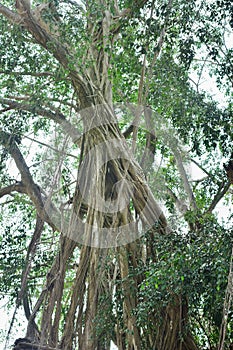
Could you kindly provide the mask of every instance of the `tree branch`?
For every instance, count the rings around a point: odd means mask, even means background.
[[[228,163],[224,163],[223,166],[226,172],[228,178],[231,184],[233,184],[233,151],[230,158],[230,159]]]
[[[226,172],[228,179],[228,180],[226,184],[224,180],[223,182],[219,184],[219,187],[217,192],[212,202],[207,210],[207,213],[209,213],[213,211],[219,202],[227,192],[232,184],[233,184],[233,151],[232,153],[229,161],[226,165],[224,162],[223,166]]]
[[[220,185],[218,190],[212,202],[206,212],[209,213],[210,213],[214,210],[216,206],[223,197],[227,192],[229,189],[231,185],[231,183],[232,182],[228,181],[223,188],[223,184]]]
[[[16,13],[12,11],[8,8],[0,3],[0,13],[10,21],[11,23],[16,24],[22,24],[22,20],[21,16],[20,16]]]
[[[14,346],[13,350],[23,350],[21,349],[28,350],[56,350],[56,348],[53,348],[47,345],[39,345],[41,344],[33,343],[29,342],[27,338],[23,338],[21,341],[17,341],[21,339],[18,339],[14,345]]]
[[[146,175],[149,171],[151,166],[154,160],[154,156],[156,151],[156,146],[157,140],[152,119],[152,110],[149,108],[145,108],[144,113],[146,125],[146,131],[147,129],[146,136],[146,143],[143,154],[141,159],[140,164]]]
[[[73,142],[78,143],[78,142],[80,138],[81,137],[79,132],[65,117],[61,112],[57,111],[58,112],[53,112],[47,109],[42,108],[37,106],[31,105],[28,103],[20,103],[14,100],[4,98],[0,98],[0,103],[4,105],[8,105],[8,106],[7,110],[11,109],[18,110],[23,110],[35,114],[35,113],[48,119],[50,119],[54,121],[60,125],[68,135],[72,138]]]
[[[63,155],[65,155],[71,157],[75,159],[77,159],[77,156],[74,155],[70,153],[68,153],[64,151],[60,150],[45,143],[35,139],[28,136],[24,135],[24,139],[25,138],[42,146],[44,146],[49,149],[50,149],[58,154]],[[37,162],[36,165],[40,164],[42,162]],[[34,166],[35,166],[35,164],[31,165]]]
[[[52,103],[57,102],[61,105],[62,104],[69,107],[73,109],[77,112],[79,112],[79,108],[74,104],[72,102],[68,102],[58,98],[50,98],[48,96],[46,100],[51,102]],[[6,99],[9,99],[15,101],[26,101],[30,102],[31,96],[32,95],[24,95],[18,96],[10,95],[6,95]],[[51,109],[57,113],[58,109],[57,108],[53,108],[50,104],[47,104]],[[9,107],[8,111],[10,109]],[[45,105],[46,107],[46,102]]]
[[[51,25],[44,22],[40,15],[39,9],[34,10],[36,11],[31,11],[28,6],[28,2],[24,0],[17,0],[16,3],[17,14],[6,7],[0,4],[0,13],[8,19],[9,19],[11,23],[22,25],[34,38],[38,44],[39,44],[52,54],[58,61],[62,66],[70,72],[70,76],[74,85],[79,88],[79,93],[83,93],[86,89],[85,82],[82,77],[77,71],[74,67],[74,63],[73,56],[68,48],[69,44],[63,44],[59,39],[59,33],[53,33],[50,31]]]
[[[16,183],[0,189],[0,198],[4,197],[5,195],[9,195],[13,192],[15,192],[15,191],[20,193],[27,194],[26,188],[24,184],[21,182],[16,182]]]
[[[36,208],[39,216],[51,226],[55,230],[59,230],[55,225],[48,215],[45,208],[46,202],[42,197],[40,188],[34,181],[27,165],[24,158],[17,145],[15,141],[14,136],[5,132],[0,129],[0,141],[3,146],[10,154],[14,160],[19,171],[20,172],[23,185],[25,187],[26,191]]]
[[[134,2],[134,6],[129,7],[124,9],[120,12],[119,11],[118,15],[120,18],[129,17],[135,12],[135,8],[138,9],[144,8],[142,7],[148,2],[150,1],[146,0],[137,0],[135,1]]]
[[[38,327],[34,320],[34,318],[30,319],[31,314],[28,301],[27,292],[27,286],[28,276],[30,272],[31,268],[31,264],[36,252],[37,244],[39,241],[43,230],[44,224],[43,220],[37,215],[36,224],[35,230],[28,248],[26,260],[26,265],[22,273],[21,280],[21,284],[20,289],[18,293],[14,315],[9,328],[8,334],[10,334],[13,324],[17,310],[21,304],[23,299],[23,304],[26,318],[32,322],[28,322],[27,333],[27,337],[30,339],[39,339],[38,335],[39,335]]]
[[[187,194],[189,199],[190,205],[194,210],[198,210],[197,206],[193,192],[189,182],[188,177],[185,170],[182,160],[180,152],[177,148],[176,150],[173,150],[173,153],[175,157],[178,170],[183,181],[184,188]]]
[[[209,177],[215,182],[216,182],[215,177],[209,172],[201,165],[195,160],[192,158],[190,158],[188,159],[192,162],[200,169]]]
[[[116,35],[118,34],[122,26],[121,21],[124,18],[130,18],[135,11],[135,8],[140,9],[149,1],[147,0],[138,0],[134,1],[134,6],[129,7],[124,9],[121,11],[119,11],[119,10],[117,2],[115,2],[115,7],[116,15],[117,16],[113,17],[113,24],[111,30],[111,34]]]
[[[54,74],[50,72],[22,72],[6,71],[0,70],[0,74],[10,75],[19,76],[32,76],[39,77],[50,76],[54,76]]]
[[[151,77],[157,59],[162,49],[165,39],[167,26],[169,18],[170,13],[172,8],[173,0],[169,0],[167,7],[167,13],[165,19],[164,24],[161,30],[157,45],[155,49],[155,52],[148,71],[146,75],[147,77]],[[144,102],[145,102],[149,93],[149,84],[147,84],[145,88],[144,98]]]
[[[171,189],[167,186],[166,187],[167,191],[170,196],[175,202],[175,204],[179,212],[183,215],[188,211],[188,208],[186,204],[179,199]]]

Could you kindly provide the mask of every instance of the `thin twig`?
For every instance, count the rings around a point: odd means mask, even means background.
[[[38,77],[49,76],[53,76],[55,75],[50,72],[22,72],[10,71],[6,71],[0,70],[0,74],[10,75],[19,76],[31,76]]]

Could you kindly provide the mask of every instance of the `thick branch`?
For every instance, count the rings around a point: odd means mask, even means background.
[[[5,6],[1,4],[0,5],[0,13],[9,20],[10,20],[11,23],[16,24],[21,24],[22,22],[22,20],[20,16]]]
[[[36,208],[39,216],[51,226],[52,228],[57,229],[47,214],[44,206],[45,204],[41,194],[41,191],[38,185],[34,182],[31,174],[23,156],[18,147],[14,139],[14,136],[9,134],[5,132],[0,129],[0,141],[3,146],[10,154],[14,160],[19,171],[21,175],[22,182],[25,187],[26,191]]]
[[[40,12],[30,11],[30,8],[28,6],[28,1],[22,0],[16,0],[16,6],[18,13],[18,15],[6,7],[0,4],[0,13],[7,18],[13,23],[23,26],[33,36],[37,43],[53,54],[53,55],[63,67],[69,71],[73,84],[78,90],[79,93],[82,94],[86,91],[86,86],[85,82],[82,77],[75,68],[70,69],[74,66],[74,60],[71,54],[71,49],[68,49],[68,44],[63,44],[59,39],[59,33],[51,33],[50,28],[51,28],[50,24],[55,24],[55,28],[57,23],[52,23],[48,24],[44,22],[40,15]]]
[[[10,185],[6,187],[0,189],[0,198],[1,198],[6,195],[10,195],[11,193],[16,191],[17,192],[26,194],[27,193],[25,185],[21,182],[17,182],[17,183]]]
[[[32,113],[35,114],[35,113],[48,119],[50,119],[54,121],[60,125],[64,130],[72,139],[75,143],[79,138],[80,140],[80,134],[76,128],[69,122],[61,112],[57,111],[58,112],[53,112],[47,109],[32,105],[28,103],[20,103],[14,100],[2,98],[0,98],[0,103],[1,103],[8,106],[8,109],[21,110],[27,111]]]

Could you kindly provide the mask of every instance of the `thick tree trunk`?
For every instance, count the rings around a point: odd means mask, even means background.
[[[53,55],[68,72],[79,102],[79,107],[84,127],[84,135],[82,139],[82,149],[76,191],[73,201],[73,210],[70,224],[61,237],[60,250],[47,276],[46,286],[34,308],[31,317],[33,322],[41,305],[43,305],[40,340],[41,345],[64,350],[74,350],[74,340],[78,337],[78,350],[106,350],[109,345],[109,334],[104,335],[102,340],[98,339],[95,322],[100,312],[98,304],[107,289],[113,301],[120,286],[112,286],[111,275],[107,277],[108,287],[105,286],[107,255],[114,251],[110,266],[117,265],[117,273],[112,282],[121,283],[122,293],[121,308],[122,318],[115,321],[115,336],[111,334],[120,349],[135,350],[143,350],[144,342],[143,338],[145,331],[138,326],[134,311],[138,304],[137,296],[139,281],[135,278],[130,277],[130,269],[137,269],[142,259],[140,245],[128,244],[138,238],[133,235],[135,227],[132,216],[136,214],[144,225],[151,227],[156,224],[162,234],[168,233],[166,220],[147,183],[144,174],[119,130],[113,107],[111,84],[108,74],[110,59],[109,46],[112,34],[110,33],[112,16],[108,8],[107,1],[99,4],[106,6],[100,24],[99,19],[89,16],[87,29],[91,42],[86,59],[94,63],[91,67],[83,69],[83,76],[79,75],[79,67],[74,66],[72,50],[60,43],[31,13],[26,1],[17,1],[19,14],[24,25],[40,45],[50,51]],[[155,320],[145,326],[150,329],[149,339],[150,348],[160,350],[198,350],[187,328],[187,306],[177,296],[174,301],[162,314],[162,321]],[[59,330],[62,324],[62,302],[67,264],[80,242],[82,245],[76,275],[72,285],[70,302],[66,313],[62,337],[59,342]],[[114,210],[109,210],[113,198],[115,202]],[[131,199],[134,210],[130,207],[129,198]],[[119,191],[119,184],[125,187]],[[112,317],[116,310],[111,310]],[[146,247],[148,253],[151,247]]]
[[[154,348],[160,350],[198,350],[198,349],[190,332],[188,326],[188,307],[186,298],[179,296],[174,296],[174,302],[165,309],[161,316],[161,323],[160,321],[154,345]]]

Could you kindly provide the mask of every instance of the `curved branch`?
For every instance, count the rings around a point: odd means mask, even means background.
[[[45,23],[41,17],[40,13],[41,9],[43,10],[49,4],[41,4],[42,8],[40,9],[39,7],[32,12],[28,6],[28,1],[22,0],[17,0],[16,3],[17,14],[6,7],[0,4],[0,13],[5,17],[12,23],[17,24],[22,26],[31,34],[38,44],[39,44],[43,47],[55,57],[62,66],[70,72],[70,76],[74,85],[78,89],[81,94],[86,90],[85,82],[82,77],[78,72],[74,64],[73,55],[71,54],[72,50],[69,49],[69,45],[66,43],[64,44],[59,38],[59,34],[57,31],[56,27],[57,22],[52,23],[50,24],[54,24],[54,33],[51,32],[51,25]]]
[[[46,202],[42,196],[40,187],[35,183],[28,167],[23,156],[18,147],[16,143],[13,135],[7,133],[0,129],[0,142],[5,149],[7,150],[14,160],[19,171],[21,175],[22,182],[26,192],[32,201],[41,219],[47,222],[53,229],[58,230],[54,223],[50,218],[47,213],[45,208]],[[8,187],[8,192],[13,189]],[[5,191],[6,193],[6,188]]]
[[[20,103],[12,99],[0,98],[0,103],[8,106],[7,110],[11,109],[14,110],[23,110],[35,114],[35,113],[48,119],[50,119],[54,121],[60,125],[68,135],[72,138],[73,142],[78,143],[78,142],[80,138],[81,137],[79,132],[65,117],[61,112],[57,111],[58,112],[53,112],[50,110],[37,106],[31,105],[28,103]]]
[[[16,182],[16,183],[0,189],[0,198],[1,198],[6,195],[10,195],[11,193],[16,191],[17,192],[25,194],[27,193],[26,188],[26,186],[21,182]]]

